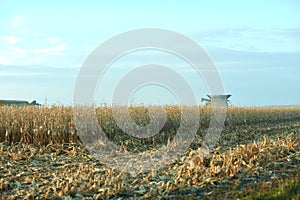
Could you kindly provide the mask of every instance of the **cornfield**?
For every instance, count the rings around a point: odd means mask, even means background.
[[[247,197],[255,191],[267,191],[274,187],[300,176],[300,107],[229,107],[224,127],[217,147],[205,158],[199,157],[201,144],[209,126],[211,111],[210,106],[194,106],[189,108],[198,112],[200,117],[199,126],[193,142],[185,154],[178,158],[175,162],[160,170],[134,174],[127,173],[115,170],[98,161],[90,155],[78,137],[73,116],[72,107],[57,106],[47,107],[23,106],[25,107],[0,106],[0,153],[1,157],[0,174],[0,199],[54,199],[108,199],[129,198],[133,199],[166,198],[201,198],[212,199],[225,198],[229,199]],[[163,106],[167,116],[165,124],[159,133],[149,138],[139,138],[128,135],[117,124],[113,115],[112,107],[96,107],[98,122],[108,138],[120,147],[120,151],[139,152],[151,152],[169,143],[175,135],[181,122],[181,106]],[[131,118],[139,125],[147,125],[150,121],[148,106],[131,106],[129,109]],[[300,197],[298,184],[295,192],[290,194],[295,199]],[[154,110],[162,107],[152,106]]]

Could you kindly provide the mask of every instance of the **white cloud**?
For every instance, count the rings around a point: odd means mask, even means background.
[[[42,36],[43,34],[39,32],[35,32],[31,35],[35,37]]]
[[[41,65],[39,64],[46,65],[52,65],[58,62],[63,62],[61,61],[65,58],[61,56],[64,55],[64,51],[68,49],[67,48],[66,44],[63,44],[52,47],[46,48],[38,48],[26,49],[14,46],[8,46],[8,48],[4,50],[0,50],[0,64],[13,65]]]
[[[62,40],[63,39],[57,38],[49,38],[48,41],[50,44],[56,44]]]
[[[67,48],[65,44],[63,44],[55,47],[49,48],[42,48],[28,49],[24,49],[16,47],[9,47],[10,50],[20,53],[25,53],[25,54],[29,53],[34,54],[41,54],[58,55],[62,55],[62,52],[66,50],[67,50]]]
[[[93,51],[97,46],[96,44],[92,45],[83,45],[83,47],[84,51],[89,52]]]
[[[12,21],[11,25],[14,27],[18,27],[22,25],[23,23],[24,25],[24,17],[22,16],[16,16]]]
[[[25,35],[30,33],[30,31],[26,29],[23,29],[19,31],[20,34]]]
[[[1,55],[0,56],[0,64],[10,64],[11,62],[5,57],[7,56]]]
[[[0,71],[0,76],[3,77],[18,77],[23,76],[21,77],[28,76],[38,76],[47,75],[47,73],[30,72],[23,70],[18,72],[6,71]]]
[[[195,37],[201,39],[201,43],[200,44],[204,45],[230,49],[235,50],[241,51],[256,52],[300,52],[299,44],[300,40],[299,36],[300,30],[299,28],[265,29],[261,29],[245,28],[241,28],[212,30],[197,34],[195,34]]]
[[[0,64],[12,65],[13,64],[21,64],[20,61],[24,61],[22,60],[26,59],[26,54],[18,52],[8,51],[0,51],[1,56],[0,57]]]
[[[17,43],[22,39],[17,37],[11,36],[2,36],[1,39],[7,42],[8,42],[9,45],[13,45]]]
[[[36,49],[32,49],[28,51],[32,53],[38,53],[36,54],[41,53],[55,55],[62,55],[62,52],[66,50],[67,49],[65,44],[63,44],[52,48],[48,48]]]

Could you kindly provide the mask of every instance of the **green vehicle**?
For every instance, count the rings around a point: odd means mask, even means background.
[[[41,104],[37,103],[36,100],[35,100],[30,103],[28,101],[20,100],[0,100],[0,106],[6,105],[11,106],[26,106],[28,105],[41,106]]]

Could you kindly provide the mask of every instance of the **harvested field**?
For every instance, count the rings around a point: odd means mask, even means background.
[[[223,131],[217,147],[205,158],[199,157],[201,143],[209,125],[210,117],[210,107],[193,107],[199,110],[200,124],[196,137],[185,154],[180,157],[173,163],[159,170],[133,174],[118,171],[110,168],[93,158],[82,144],[76,133],[71,107],[12,107],[2,106],[0,112],[0,199],[126,199],[150,199],[155,197],[159,199],[255,199],[256,196],[286,184],[293,183],[292,189],[288,193],[290,199],[300,199],[299,179],[300,175],[300,107],[251,107],[247,108],[231,107],[227,109],[227,117]],[[176,106],[164,106],[168,117],[160,133],[150,138],[136,138],[128,135],[121,130],[115,122],[110,107],[96,108],[98,119],[108,138],[120,147],[120,151],[141,152],[151,152],[167,144],[173,138],[180,123],[180,108]],[[130,107],[131,117],[139,124],[148,124],[149,120],[147,107],[137,107]]]

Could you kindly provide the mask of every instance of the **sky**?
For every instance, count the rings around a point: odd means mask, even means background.
[[[91,52],[101,44],[116,35],[129,31],[142,28],[157,28],[171,30],[185,35],[196,42],[205,50],[214,63],[223,81],[225,92],[233,95],[230,99],[233,105],[246,106],[300,105],[300,1],[294,0],[281,1],[277,0],[221,1],[161,1],[155,0],[146,2],[136,1],[55,1],[32,1],[0,0],[0,99],[36,100],[43,104],[51,105],[55,104],[72,105],[74,86],[81,67]],[[200,99],[210,93],[202,77],[194,71],[192,66],[176,56],[163,51],[151,50],[142,50],[125,55],[113,63],[107,70],[100,81],[95,96],[95,102],[110,104],[114,87],[120,79],[136,66],[145,64],[154,63],[164,64],[172,67],[185,78],[192,87],[199,104],[203,104]],[[176,104],[180,103],[174,94],[165,88],[155,85],[150,85],[141,88],[133,93],[129,102],[133,104]]]

